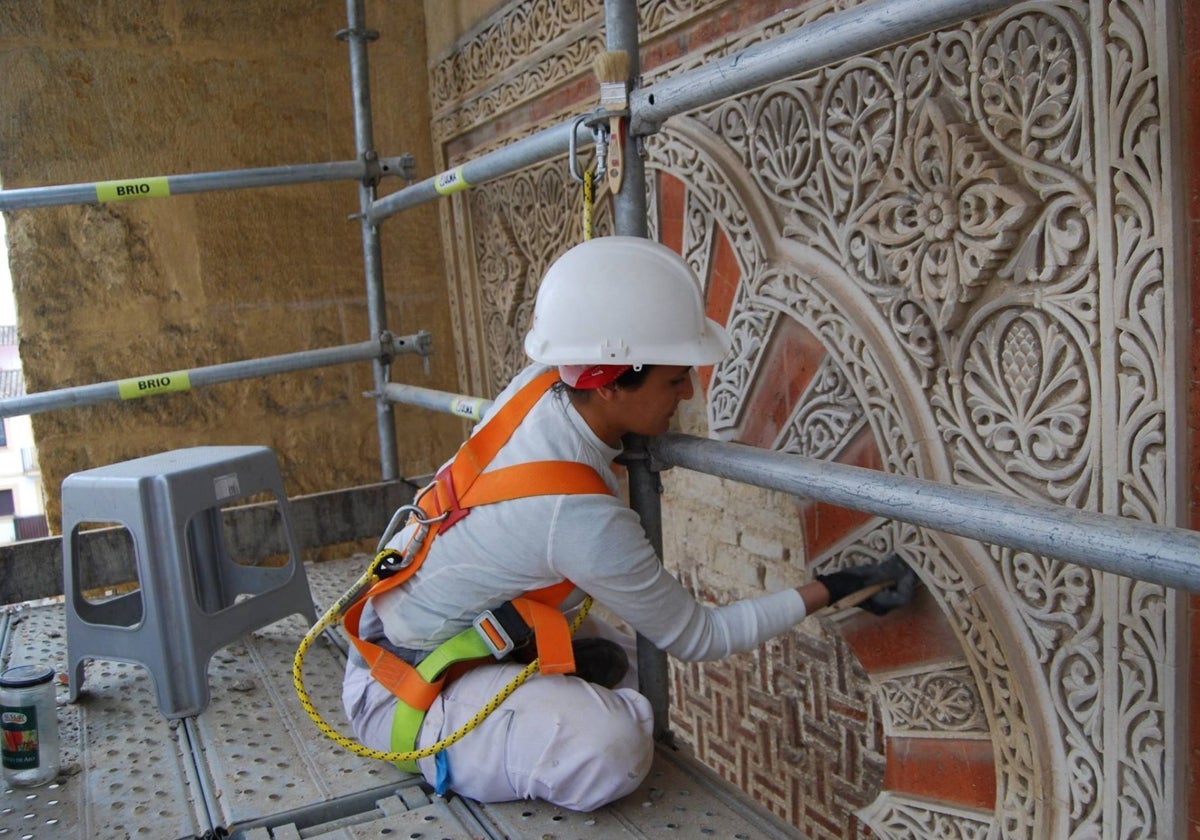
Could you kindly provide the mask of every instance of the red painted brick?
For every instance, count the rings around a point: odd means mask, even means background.
[[[844,638],[867,672],[899,668],[932,661],[943,661],[961,655],[962,644],[926,588],[919,587],[912,604],[881,617],[860,611],[839,625]]]
[[[995,757],[990,741],[963,739],[889,738],[887,744],[887,762],[884,779],[884,789],[928,799],[988,810],[994,809],[996,801]]]
[[[706,288],[706,305],[708,317],[722,324],[727,324],[741,279],[741,271],[732,246],[724,230],[717,228]]]
[[[807,557],[818,557],[837,544],[872,518],[869,514],[830,504],[805,502],[800,507],[800,515],[804,525]],[[882,467],[881,457],[869,429],[865,427],[859,434],[836,458],[836,462],[878,470]]]
[[[640,55],[640,65],[643,73],[656,67],[667,64],[678,59],[684,52],[684,46],[678,38],[670,38],[656,41],[652,44],[642,48]]]
[[[872,518],[869,514],[838,506],[824,503],[807,503],[800,508],[805,538],[806,556],[811,557],[819,556],[842,541],[847,535],[857,530]]]
[[[1184,148],[1190,152],[1186,164],[1190,165],[1189,214],[1192,219],[1196,219],[1200,214],[1200,178],[1197,173],[1200,168],[1200,102],[1197,102],[1194,92],[1200,84],[1200,53],[1194,52],[1187,57],[1184,63],[1183,89],[1190,93],[1185,98],[1183,109],[1183,117],[1185,141]]]
[[[664,37],[653,42],[643,49],[640,55],[640,61],[643,72],[654,67],[659,66],[689,52],[700,50],[716,41],[721,40],[746,28],[753,24],[778,14],[785,8],[794,8],[798,3],[782,0],[742,0],[734,7],[685,28],[673,30]]]
[[[593,106],[598,100],[598,83],[594,75],[590,73],[565,82],[557,87],[548,90],[540,97],[518,106],[449,140],[443,146],[447,162],[478,157],[478,148],[490,145],[496,140],[524,134],[529,126],[556,117],[563,112],[582,111]]]
[[[1200,52],[1200,6],[1194,3],[1181,3],[1181,13],[1183,28],[1183,40],[1185,47],[1185,55],[1194,55]]]
[[[723,325],[727,324],[741,280],[741,270],[730,242],[725,232],[717,227],[706,287],[706,308],[708,317]],[[707,394],[713,367],[705,366],[698,370],[702,389]]]
[[[801,395],[811,380],[825,354],[825,349],[814,336],[793,319],[783,317],[778,320],[764,352],[760,375],[747,398],[744,413],[746,419],[739,439],[743,442],[763,447],[770,447],[783,428]]]
[[[1188,268],[1192,282],[1191,383],[1188,411],[1189,435],[1189,526],[1200,531],[1200,389],[1195,386],[1200,380],[1200,321],[1200,242],[1200,3],[1184,2],[1179,5],[1181,10],[1185,60],[1185,76],[1182,80],[1184,149],[1190,150],[1183,163],[1188,168],[1187,179],[1190,244]],[[1191,711],[1190,722],[1188,773],[1188,835],[1191,840],[1200,840],[1200,707],[1200,597],[1194,596],[1190,600],[1190,666],[1192,677],[1189,684],[1188,707]]]
[[[659,218],[659,238],[662,243],[678,253],[682,253],[685,208],[685,186],[679,179],[668,175],[661,175],[658,184]]]

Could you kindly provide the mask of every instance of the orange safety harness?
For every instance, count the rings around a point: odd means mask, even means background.
[[[359,637],[360,616],[368,600],[407,581],[423,563],[435,538],[453,527],[478,506],[531,496],[565,494],[611,494],[611,490],[596,470],[586,464],[570,461],[540,461],[523,463],[483,472],[538,401],[559,377],[554,369],[538,376],[524,386],[460,447],[454,459],[441,469],[415,502],[424,516],[414,516],[420,527],[404,551],[391,550],[390,570],[347,610],[343,618],[344,628],[375,679],[412,711],[408,713],[411,728],[412,712],[418,713],[417,724],[446,684],[487,658],[447,663],[436,676],[414,666],[380,646]],[[541,673],[573,673],[574,659],[566,618],[557,607],[575,587],[567,580],[514,598],[511,604],[533,632]],[[476,622],[476,628],[496,654],[504,649],[495,622]]]

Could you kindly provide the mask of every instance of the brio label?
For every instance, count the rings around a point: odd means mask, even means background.
[[[169,180],[165,177],[150,178],[102,182],[96,184],[96,190],[97,200],[101,202],[110,202],[141,198],[148,198],[165,197],[170,195]]]
[[[174,372],[159,374],[118,381],[118,389],[120,398],[124,400],[133,399],[158,394],[185,391],[190,389],[190,379],[187,371],[178,371]]]

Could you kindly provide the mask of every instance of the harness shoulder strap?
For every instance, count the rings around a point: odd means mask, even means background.
[[[373,677],[402,701],[416,709],[426,710],[442,688],[444,677],[420,671],[379,646],[359,638],[360,617],[367,600],[408,580],[418,570],[436,536],[464,517],[476,506],[541,495],[568,494],[612,494],[606,482],[590,465],[570,461],[543,461],[518,464],[488,472],[484,471],[536,403],[559,377],[554,370],[541,374],[523,387],[462,445],[451,463],[440,472],[435,482],[422,497],[420,505],[428,520],[442,518],[432,523],[426,539],[409,563],[393,574],[376,582],[346,611],[342,622],[348,636],[366,663]],[[568,633],[565,650],[556,624],[566,625],[560,612],[553,609],[574,587],[567,581],[528,594],[540,625],[550,630],[543,671],[560,673],[574,670]],[[543,604],[558,616],[557,623],[541,610]]]

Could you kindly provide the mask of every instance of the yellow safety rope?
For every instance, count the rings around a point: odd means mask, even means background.
[[[594,195],[593,173],[591,169],[586,169],[583,174],[583,239],[587,241],[593,238],[593,217]]]
[[[366,571],[325,613],[304,636],[294,657],[292,672],[294,688],[302,706],[321,732],[347,750],[361,756],[394,763],[412,761],[431,756],[453,745],[478,725],[538,670],[539,660],[535,659],[507,684],[465,724],[445,738],[425,748],[400,752],[387,752],[371,749],[339,733],[322,717],[313,704],[303,684],[303,660],[308,650],[322,632],[341,618],[342,614],[378,580],[377,569],[385,558],[395,553],[392,549],[385,549],[376,556]],[[589,596],[584,599],[569,629],[572,635],[576,632],[590,610],[593,599]]]

